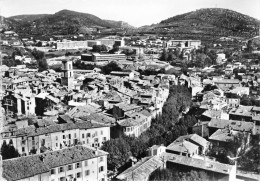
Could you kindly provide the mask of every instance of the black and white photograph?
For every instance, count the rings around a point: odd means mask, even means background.
[[[172,182],[227,181],[231,182],[260,181],[260,0],[28,0],[0,0],[0,184],[10,181],[82,181],[101,182],[118,181],[129,182],[165,181]]]

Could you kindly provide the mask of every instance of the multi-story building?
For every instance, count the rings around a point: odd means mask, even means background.
[[[47,126],[43,124],[38,128],[33,125],[18,129],[12,129],[10,128],[2,132],[3,141],[8,143],[11,141],[13,142],[13,146],[17,149],[20,154],[24,156],[29,155],[35,153],[42,153],[48,150],[59,150],[66,147],[69,147],[80,144],[92,147],[96,147],[100,148],[104,142],[110,139],[110,124],[104,125],[106,124],[95,123],[92,121],[74,120],[76,121],[68,120],[72,122],[67,123],[57,124],[55,123],[51,125]],[[35,125],[39,127],[39,124]],[[0,145],[2,145],[1,141]]]
[[[199,40],[170,40],[166,43],[166,47],[169,48],[177,48],[175,47],[179,46],[183,48],[188,47],[192,47],[198,49],[200,47],[201,43],[201,41]]]
[[[61,42],[57,42],[56,48],[57,50],[74,49],[81,49],[92,48],[93,45],[101,45],[101,41],[95,40],[88,40],[86,41],[73,41]]]
[[[8,181],[107,181],[107,157],[108,153],[97,149],[83,146],[74,146],[76,147],[67,148],[57,151],[53,151],[45,153],[29,156],[24,157],[20,157],[3,161],[3,178]]]
[[[84,61],[91,62],[103,62],[118,61],[122,61],[126,60],[126,55],[124,54],[103,54],[97,53],[94,53],[90,54],[82,54],[81,59],[84,63]]]

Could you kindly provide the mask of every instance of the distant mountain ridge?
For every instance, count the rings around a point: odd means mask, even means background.
[[[110,21],[104,20],[94,15],[86,13],[82,13],[65,9],[60,11],[53,14],[19,15],[10,17],[7,19],[17,21],[18,25],[15,26],[15,30],[19,33],[25,33],[34,35],[35,34],[66,34],[85,33],[89,32],[91,28],[117,28],[128,29],[133,27],[124,22],[120,21]]]
[[[139,27],[138,32],[145,33],[154,33],[171,34],[177,38],[197,38],[201,37],[206,38],[224,36],[232,36],[251,37],[258,34],[259,29],[260,21],[256,19],[246,15],[231,10],[219,8],[206,8],[190,12],[179,15],[174,16],[165,20],[162,20],[159,24],[155,24],[148,26]]]
[[[104,20],[107,22],[114,25],[114,26],[122,28],[127,28],[134,29],[135,27],[131,25],[130,26],[127,22],[121,21],[107,20]]]
[[[7,18],[12,19],[19,22],[23,22],[28,21],[30,22],[41,18],[52,14],[29,14],[27,15],[18,15],[9,17]]]
[[[260,21],[249,16],[231,10],[220,8],[204,8],[206,9],[201,9],[174,16],[164,20],[157,24],[148,25],[136,28],[122,21],[106,20],[100,18],[95,15],[68,10],[62,10],[54,14],[23,15],[13,16],[5,19],[5,27],[13,27],[18,34],[38,35],[51,34],[64,34],[88,33],[95,28],[102,28],[107,29],[107,33],[113,32],[117,32],[121,30],[127,30],[127,34],[152,34],[167,35],[177,39],[193,39],[210,40],[224,36],[231,36],[249,38],[253,37],[259,34]]]

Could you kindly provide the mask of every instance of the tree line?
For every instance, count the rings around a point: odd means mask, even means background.
[[[182,117],[182,113],[185,109],[191,105],[191,95],[187,87],[183,86],[171,86],[169,96],[163,107],[162,114],[153,119],[152,118],[151,126],[148,130],[141,134],[138,138],[134,137],[127,136],[123,134],[117,138],[106,141],[103,145],[101,149],[109,153],[107,160],[109,170],[115,170],[128,163],[130,156],[140,159],[146,156],[146,150],[150,147],[154,145],[159,145],[163,144],[166,146],[168,145],[181,135],[187,135],[189,127],[193,126],[197,121],[194,116],[189,115]]]

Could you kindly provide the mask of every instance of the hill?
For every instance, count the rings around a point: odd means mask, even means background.
[[[18,15],[9,17],[7,18],[12,19],[19,22],[31,22],[37,19],[39,19],[46,16],[51,15],[49,14],[31,14],[27,15]]]
[[[156,24],[149,26],[145,26],[138,29],[138,32],[143,33],[155,33],[171,35],[175,38],[180,39],[184,38],[187,39],[191,39],[195,38],[200,39],[213,39],[217,37],[224,36],[235,36],[248,38],[257,35],[259,29],[260,21],[256,19],[251,17],[231,10],[219,8],[208,8],[206,9],[201,9],[194,11],[175,16],[162,21],[158,24]]]
[[[107,28],[111,29],[116,28],[121,28],[130,27],[128,24],[121,21],[107,21],[100,18],[94,15],[86,13],[82,13],[74,11],[66,10],[62,10],[56,13],[48,15],[49,14],[29,15],[21,15],[9,17],[10,20],[15,20],[20,23],[16,27],[15,25],[15,30],[18,34],[23,35],[27,34],[28,35],[42,35],[51,34],[64,35],[80,33],[89,33],[92,27],[93,28],[105,29]]]
[[[14,26],[15,28],[18,24],[18,22],[12,19],[9,19],[2,16],[0,16],[0,21],[1,19],[0,24],[0,29],[4,29],[8,30],[10,29],[14,29]]]
[[[128,23],[121,21],[106,20],[105,21],[107,22],[115,26],[115,27],[127,29],[134,29],[135,27],[131,25],[128,24]]]

